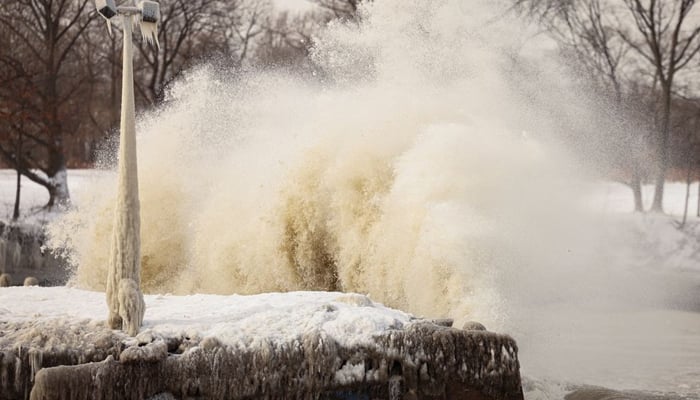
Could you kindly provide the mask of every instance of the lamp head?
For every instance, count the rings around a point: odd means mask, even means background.
[[[117,14],[117,8],[114,0],[95,0],[95,4],[98,12],[101,16],[107,20],[109,20]]]
[[[138,5],[142,12],[141,17],[142,22],[153,23],[158,23],[160,19],[160,12],[159,3],[155,1],[145,0]]]

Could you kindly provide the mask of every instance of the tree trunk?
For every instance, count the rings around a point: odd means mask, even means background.
[[[70,202],[70,198],[67,180],[67,170],[64,168],[53,175],[49,177],[50,184],[47,188],[49,192],[49,201],[46,207],[50,209],[56,206],[67,206]]]
[[[667,161],[661,160],[659,163],[657,174],[655,180],[655,188],[653,204],[652,203],[651,211],[657,213],[663,213],[663,201],[664,193],[665,179],[667,168]]]
[[[634,200],[635,212],[644,213],[643,198],[642,191],[641,178],[636,170],[630,184],[633,192]]]
[[[49,192],[49,201],[46,208],[51,208],[55,206],[64,206],[70,203],[70,195],[67,180],[67,171],[65,158],[60,141],[56,141],[53,146],[49,149],[49,164],[50,166],[48,176],[49,184],[47,188]]]
[[[61,123],[58,85],[59,77],[59,69],[56,65],[56,55],[58,39],[56,29],[48,29],[47,39],[47,47],[49,51],[46,74],[46,106],[48,117],[48,124],[47,128],[49,139],[47,148],[48,154],[48,167],[45,171],[48,179],[49,202],[46,207],[50,209],[56,206],[63,206],[69,203],[70,197],[67,182],[67,171],[63,138],[63,128]]]
[[[16,159],[15,157],[17,177],[16,182],[16,192],[15,201],[12,220],[17,221],[20,216],[21,178],[21,167],[22,139],[22,135],[21,130],[18,136],[18,140],[16,150]]]
[[[696,215],[698,217],[700,217],[700,178],[698,181],[698,201]]]
[[[657,152],[658,152],[658,163],[657,174],[655,180],[655,190],[653,202],[651,209],[652,212],[663,213],[663,201],[665,180],[669,162],[668,145],[670,133],[671,103],[671,88],[670,81],[663,84],[663,95],[662,99],[663,105],[662,124],[659,136]]]
[[[684,208],[684,212],[682,220],[680,227],[682,228],[686,225],[687,220],[689,205],[690,192],[691,180],[691,154],[687,154],[688,160],[687,158],[687,162],[686,169],[687,167],[686,184],[686,191]]]

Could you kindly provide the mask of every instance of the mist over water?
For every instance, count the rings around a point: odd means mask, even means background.
[[[479,320],[491,329],[514,334],[529,357],[540,357],[526,348],[547,349],[535,335],[570,319],[582,307],[610,310],[661,301],[668,284],[627,270],[615,229],[601,230],[602,221],[581,207],[585,174],[563,146],[552,109],[573,107],[571,94],[554,86],[562,78],[545,49],[522,47],[528,29],[492,1],[462,1],[382,0],[364,10],[361,25],[333,25],[319,38],[313,54],[318,70],[315,79],[302,78],[290,72],[252,72],[235,75],[205,67],[189,72],[175,85],[164,108],[141,118],[139,126],[139,171],[142,225],[142,283],[145,292],[242,294],[296,290],[337,290],[368,293],[373,300],[423,316],[455,318],[458,326],[466,320]],[[116,179],[112,172],[83,188],[79,208],[51,227],[55,243],[66,245],[75,268],[72,284],[95,290],[105,289]],[[532,374],[546,369],[546,357],[521,360],[525,371]],[[551,308],[538,319],[527,316]]]

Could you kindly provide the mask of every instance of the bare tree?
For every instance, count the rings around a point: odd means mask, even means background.
[[[294,66],[301,69],[310,67],[310,61],[308,57],[313,44],[313,36],[320,31],[327,21],[327,17],[318,12],[309,12],[299,15],[292,15],[287,12],[282,12],[270,18],[260,39],[260,43],[256,52],[256,62],[266,66]]]
[[[263,34],[271,18],[272,10],[271,3],[267,0],[237,0],[218,7],[214,15],[213,33],[207,38],[209,42],[218,44],[218,51],[224,59],[226,63],[236,68],[241,67],[250,57],[255,45],[254,41]]]
[[[700,147],[700,104],[697,99],[687,98],[678,96],[673,99],[673,105],[674,111],[672,121],[672,132],[670,140],[670,151],[671,163],[674,167],[675,174],[678,178],[682,170],[686,188],[684,206],[684,211],[682,219],[678,224],[678,228],[682,228],[686,225],[690,204],[690,191],[693,181],[697,179],[697,174],[700,161],[699,155]]]
[[[640,149],[645,139],[639,128],[627,123],[635,113],[634,109],[640,105],[629,103],[625,85],[629,80],[627,71],[635,61],[630,55],[630,45],[617,34],[618,20],[609,0],[581,0],[570,2],[532,0],[530,1],[518,1],[517,5],[536,16],[560,45],[565,55],[574,59],[578,68],[582,68],[596,85],[598,92],[612,99],[613,110],[609,110],[611,119],[616,122],[608,129],[613,137],[607,139],[625,149],[612,157],[630,174],[621,180],[633,190],[635,212],[643,212],[642,184],[643,164]]]
[[[263,23],[266,19],[270,9],[269,2],[265,0],[175,0],[161,4],[161,19],[158,38],[161,46],[156,52],[149,48],[149,44],[141,42],[139,46],[141,57],[136,60],[136,73],[144,79],[136,79],[136,89],[152,106],[163,101],[165,87],[177,77],[181,72],[197,63],[217,58],[226,60],[226,64],[240,66],[249,55],[253,39],[263,32]]]
[[[634,22],[630,28],[623,24],[618,31],[620,35],[652,68],[655,78],[659,81],[661,92],[661,118],[657,141],[658,168],[655,181],[656,186],[652,208],[654,212],[663,212],[663,200],[665,179],[669,166],[669,142],[672,112],[672,97],[678,73],[689,65],[700,49],[700,25],[690,21],[688,17],[695,5],[695,0],[649,0],[645,2],[641,0],[623,0]]]
[[[6,126],[15,133],[20,133],[24,144],[22,154],[17,154],[9,135],[0,136],[0,156],[29,179],[45,187],[49,193],[48,207],[69,201],[66,166],[65,139],[72,116],[79,114],[79,103],[75,97],[85,82],[79,74],[80,59],[75,55],[83,33],[92,21],[87,11],[88,0],[17,0],[5,4],[0,10],[0,28],[9,45],[0,56],[0,69],[4,70],[3,83],[0,87],[0,108],[9,111],[4,114],[15,118],[6,119]]]
[[[663,199],[665,179],[669,166],[669,146],[674,90],[678,89],[676,82],[679,73],[688,66],[700,50],[700,25],[688,17],[695,6],[695,0],[584,0],[570,1],[548,0],[514,0],[516,6],[545,22],[563,42],[576,49],[582,61],[605,76],[618,98],[622,100],[623,90],[619,74],[621,63],[628,51],[636,56],[630,62],[641,69],[653,92],[659,98],[658,124],[655,137],[656,161],[655,190],[652,211],[663,212]],[[638,197],[639,185],[633,181],[637,208],[642,201]],[[658,84],[659,91],[654,90]]]
[[[149,44],[144,41],[140,43],[139,48],[141,55],[136,61],[136,74],[146,79],[136,79],[135,85],[136,90],[152,104],[156,104],[163,100],[163,88],[185,67],[188,60],[195,56],[192,52],[195,48],[193,38],[208,28],[209,19],[207,11],[215,4],[216,0],[175,0],[161,5],[161,17],[158,38],[160,45],[159,51],[152,51]]]

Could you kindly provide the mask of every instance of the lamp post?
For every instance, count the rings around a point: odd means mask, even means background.
[[[94,0],[98,11],[106,20],[111,34],[111,21],[116,15],[121,18],[123,30],[123,59],[122,96],[118,177],[118,190],[116,203],[106,291],[107,304],[109,309],[108,324],[111,329],[121,329],[133,336],[137,334],[142,324],[145,310],[145,306],[140,286],[140,206],[139,201],[135,122],[135,109],[133,79],[133,49],[132,34],[134,21],[140,26],[143,37],[150,42],[157,41],[157,25],[159,18],[159,4],[152,1],[143,1],[137,6],[116,6],[114,0]]]

